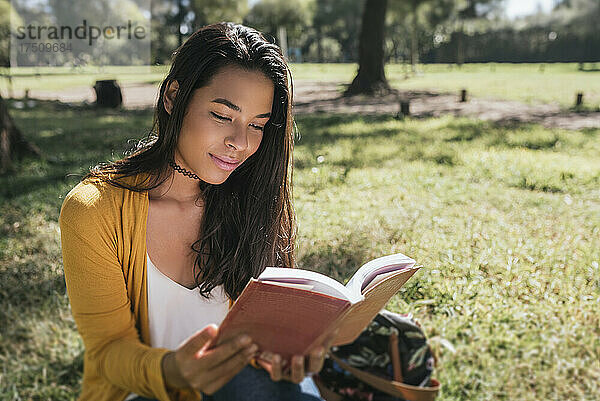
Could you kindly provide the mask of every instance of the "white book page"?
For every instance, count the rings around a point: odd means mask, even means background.
[[[314,286],[312,285],[302,284],[283,282],[274,281],[266,280],[259,280],[262,282],[283,287],[295,288],[305,290],[313,290]]]
[[[361,266],[346,285],[346,288],[353,294],[363,294],[367,288],[371,288],[370,284],[380,275],[384,274],[388,277],[387,273],[396,272],[405,269],[411,268],[416,262],[411,258],[398,252],[398,254],[396,254],[385,256],[372,260]],[[381,281],[381,277],[377,282]]]
[[[383,281],[387,278],[397,273],[398,273],[397,269],[396,271],[393,271],[377,275],[374,279],[370,281],[370,283],[366,285],[362,291],[364,293],[365,293],[373,287],[377,285],[379,283]]]
[[[335,280],[325,275],[316,272],[300,269],[272,267],[267,267],[258,278],[259,281],[274,282],[285,284],[304,285],[312,286],[311,291],[350,301],[351,303],[355,303],[363,299],[361,292],[353,293],[349,291],[347,287]]]

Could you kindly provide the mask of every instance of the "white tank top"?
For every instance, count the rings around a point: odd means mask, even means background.
[[[151,346],[167,348],[173,351],[191,335],[212,323],[220,325],[229,309],[229,300],[221,286],[214,288],[209,299],[202,297],[199,293],[198,288],[189,289],[175,282],[157,268],[146,253],[147,263],[148,316]],[[125,400],[129,400],[138,396],[131,392]]]

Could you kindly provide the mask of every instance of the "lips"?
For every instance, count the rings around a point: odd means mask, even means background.
[[[234,159],[224,156],[216,156],[212,154],[209,154],[214,163],[220,168],[226,171],[231,171],[241,164],[241,160]]]

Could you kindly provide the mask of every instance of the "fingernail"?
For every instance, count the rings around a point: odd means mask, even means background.
[[[238,340],[238,344],[242,346],[248,345],[251,341],[250,337],[246,335],[242,335]]]

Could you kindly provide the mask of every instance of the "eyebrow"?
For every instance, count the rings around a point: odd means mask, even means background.
[[[222,104],[237,112],[241,112],[241,108],[230,101],[226,99],[222,98],[217,98],[210,101],[212,102]],[[270,111],[269,113],[260,114],[254,117],[259,118],[267,118],[271,116],[271,115]]]

